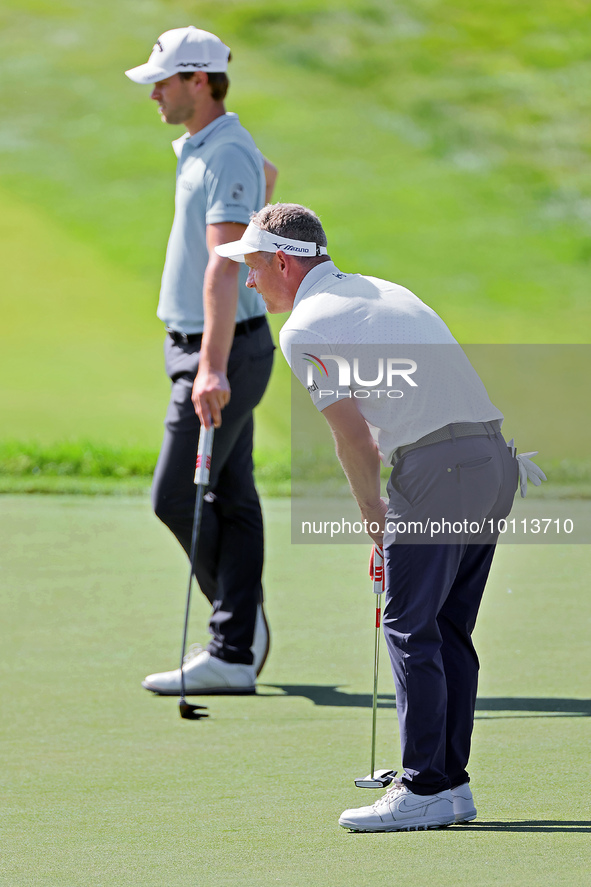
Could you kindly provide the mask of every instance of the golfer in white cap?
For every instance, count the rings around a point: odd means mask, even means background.
[[[194,472],[200,424],[216,426],[208,494],[204,506],[196,569],[198,583],[212,605],[207,649],[194,645],[183,670],[187,694],[252,693],[270,645],[262,598],[263,528],[260,505],[252,474],[253,410],[264,393],[272,367],[273,345],[260,295],[246,287],[246,271],[216,253],[214,247],[241,236],[253,211],[260,209],[272,191],[276,170],[262,155],[236,115],[226,111],[224,102],[229,83],[226,73],[231,51],[217,36],[191,26],[167,31],[158,38],[147,62],[125,72],[136,83],[154,85],[151,94],[165,123],[183,125],[188,132],[172,144],[178,160],[174,220],[168,244],[157,313],[166,327],[165,357],[172,388],[163,442],[153,482],[153,508],[189,555],[195,498]],[[180,694],[180,669],[148,675],[142,685],[158,694]]]

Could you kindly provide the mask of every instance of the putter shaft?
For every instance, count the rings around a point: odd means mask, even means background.
[[[372,778],[375,772],[376,723],[377,715],[377,702],[378,682],[379,660],[380,634],[381,624],[381,594],[377,594],[376,599],[375,641],[374,648],[374,671],[373,694],[372,723],[371,761],[370,772]]]
[[[375,771],[376,726],[377,718],[377,702],[380,638],[381,628],[381,601],[385,586],[384,560],[382,548],[374,544],[370,566],[370,576],[373,580],[373,588],[376,600],[374,648],[374,672],[372,718],[371,756],[370,771],[367,777],[355,779],[355,786],[362,788],[383,788],[389,785],[396,775],[395,771],[382,769]]]
[[[180,666],[181,693],[179,703],[182,715],[183,706],[187,706],[185,698],[184,659],[186,648],[193,576],[195,571],[197,549],[205,492],[207,486],[209,482],[209,472],[213,442],[214,427],[205,428],[201,426],[199,438],[195,477],[195,483],[197,487],[192,533],[190,555],[190,566],[185,609]]]

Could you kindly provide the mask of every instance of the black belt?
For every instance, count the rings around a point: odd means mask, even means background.
[[[247,319],[236,324],[234,332],[234,338],[243,335],[252,333],[261,327],[266,321],[265,315]],[[174,330],[166,326],[166,331],[170,338],[177,344],[181,344],[185,345],[201,341],[202,333],[188,334]]]
[[[486,436],[490,437],[500,432],[501,424],[499,420],[491,420],[493,421],[473,423],[469,422],[453,423],[428,434],[411,444],[401,446],[394,450],[391,461],[392,467],[407,453],[418,448],[448,440],[453,440],[457,438],[477,436]]]

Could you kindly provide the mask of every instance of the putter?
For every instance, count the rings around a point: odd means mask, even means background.
[[[213,425],[208,428],[201,426],[200,430],[194,482],[197,488],[192,533],[190,556],[190,570],[187,591],[180,665],[181,687],[181,695],[179,699],[179,710],[181,718],[198,720],[209,716],[203,713],[207,706],[194,705],[187,703],[185,697],[184,661],[187,637],[192,584],[194,572],[205,490],[209,482],[209,478],[214,429]]]
[[[376,723],[380,635],[381,631],[381,597],[385,587],[383,550],[375,544],[372,553],[370,576],[373,580],[373,589],[376,596],[375,626],[374,666],[372,725],[371,752],[371,759],[370,772],[366,777],[355,779],[355,786],[362,788],[384,788],[390,784],[396,775],[396,771],[385,769],[375,770]]]

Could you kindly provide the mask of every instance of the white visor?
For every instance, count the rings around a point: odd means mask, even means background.
[[[313,242],[307,242],[281,237],[268,231],[260,229],[254,223],[250,222],[241,239],[215,247],[216,254],[238,262],[245,262],[244,256],[260,251],[275,253],[280,250],[288,254],[296,256],[319,256],[328,254],[326,247],[320,246]]]

